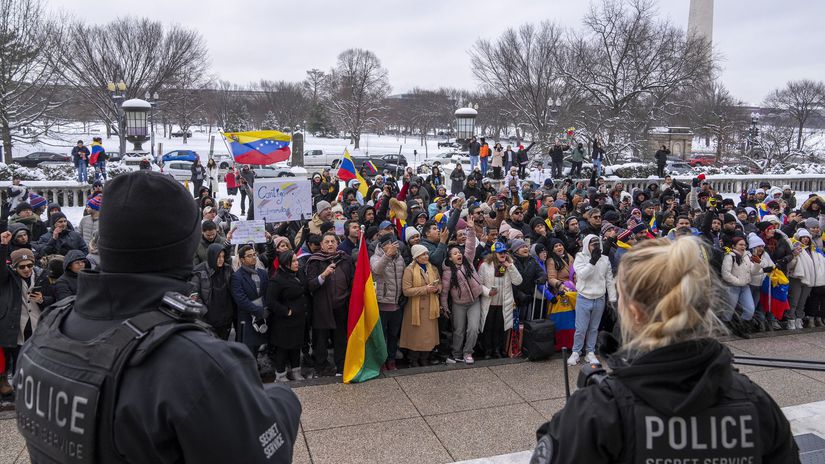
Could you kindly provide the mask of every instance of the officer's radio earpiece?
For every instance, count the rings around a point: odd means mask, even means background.
[[[199,318],[207,313],[207,308],[200,303],[177,292],[166,292],[163,297],[161,305],[159,309],[166,314],[178,320],[194,320]]]

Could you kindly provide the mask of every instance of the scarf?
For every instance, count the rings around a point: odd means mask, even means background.
[[[412,321],[413,326],[421,326],[420,313],[420,306],[422,298],[429,298],[429,313],[428,315],[430,320],[439,318],[440,305],[438,293],[427,293],[427,294],[409,299],[411,305]],[[425,283],[423,273],[418,263],[411,263],[413,288],[424,287],[432,282],[440,282],[438,272],[432,264],[428,263],[426,266],[427,281]]]

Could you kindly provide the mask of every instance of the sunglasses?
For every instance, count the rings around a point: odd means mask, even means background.
[[[15,266],[16,269],[30,269],[34,267],[34,265],[33,263],[29,263],[29,264]]]

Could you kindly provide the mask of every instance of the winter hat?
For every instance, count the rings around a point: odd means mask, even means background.
[[[17,206],[15,210],[15,213],[19,215],[22,211],[33,211],[33,208],[31,204],[27,202],[22,202],[17,205]]]
[[[772,223],[768,221],[761,221],[756,224],[757,229],[764,232],[770,228],[776,228],[775,224]]]
[[[764,189],[762,188],[758,188],[757,190],[756,188],[755,194],[764,194],[766,193]]]
[[[394,235],[395,234],[385,234],[380,237],[378,241],[379,246],[382,246],[388,243],[395,243],[397,240]]]
[[[29,195],[29,202],[33,210],[37,210],[38,208],[43,207],[47,205],[47,200],[43,197],[37,194],[33,193]]]
[[[513,205],[509,210],[509,215],[513,216],[512,215],[516,210],[521,209],[522,209],[520,205]]]
[[[419,256],[423,254],[428,252],[427,248],[422,245],[418,244],[420,245],[413,245],[411,248],[411,254],[413,259],[415,259]]]
[[[748,215],[748,216],[752,215],[756,215],[757,213],[756,209],[752,207],[749,206],[744,208]]]
[[[515,239],[510,241],[510,250],[514,253],[520,249],[521,248],[527,246],[527,244],[524,240],[520,239]]]
[[[57,222],[61,219],[65,219],[66,217],[64,213],[60,212],[57,212],[50,215],[49,219],[49,223],[50,227],[54,227],[56,223]]]
[[[566,207],[567,204],[566,201],[558,199],[560,200],[554,200],[554,206],[557,208],[561,209],[562,207]]]
[[[640,223],[636,225],[629,229],[631,233],[635,235],[636,234],[644,231],[648,228],[645,225]]]
[[[532,245],[531,250],[531,254],[537,257],[541,253],[547,251],[547,248],[541,243],[537,243]]]
[[[86,206],[95,211],[100,211],[101,204],[102,200],[102,194],[97,194],[89,199]]]
[[[723,198],[722,205],[724,206],[729,205],[734,206],[735,204],[734,200],[729,198],[725,198],[724,200]]]
[[[545,224],[544,220],[540,217],[537,216],[530,219],[529,225],[531,230],[536,226],[540,224]]]
[[[764,242],[759,236],[752,232],[748,236],[748,247],[749,249],[753,249],[760,246],[765,246]]]
[[[617,240],[625,242],[632,236],[632,232],[630,229],[626,229],[617,235]]]
[[[64,261],[63,257],[58,256],[51,259],[48,263],[47,269],[48,275],[51,279],[57,279],[64,274]]]
[[[782,187],[783,192],[785,190],[792,190],[791,186],[787,184],[784,184]]]
[[[201,230],[201,217],[189,191],[180,183],[168,176],[157,172],[140,170],[117,176],[107,183],[107,210],[101,210],[99,230],[100,239],[98,243],[101,271],[112,273],[161,273],[187,279],[192,271],[192,258],[196,251]],[[152,227],[147,226],[146,217],[152,217]]]
[[[33,263],[35,262],[35,258],[33,253],[31,249],[25,248],[21,248],[12,252],[10,258],[12,267],[16,267],[20,263],[24,261],[30,261]]]
[[[777,225],[781,225],[782,222],[779,220],[777,216],[770,214],[772,215],[767,215],[763,217],[763,221],[765,221],[773,223]]]
[[[806,229],[810,229],[815,227],[819,227],[820,225],[819,221],[815,218],[809,218],[804,221],[804,225]]]
[[[408,226],[404,230],[404,236],[407,243],[409,244],[411,239],[415,237],[420,237],[420,232],[416,229],[413,227]]]
[[[608,222],[604,222],[601,227],[601,235],[604,235],[611,230],[616,229],[616,227]]]
[[[319,213],[325,210],[325,209],[329,209],[331,208],[331,204],[327,201],[321,200],[316,205],[316,211]]]
[[[800,239],[803,237],[813,238],[812,237],[810,233],[807,229],[801,228],[797,230],[795,234],[795,238]]]
[[[652,201],[648,200],[645,201],[641,203],[641,208],[642,210],[655,207],[655,205]]]
[[[613,210],[609,210],[603,213],[603,221],[608,222],[614,225],[620,221],[621,217],[619,213],[617,211]]]
[[[728,223],[733,223],[737,222],[737,219],[733,214],[729,213],[725,213],[723,217],[723,223],[727,224]]]

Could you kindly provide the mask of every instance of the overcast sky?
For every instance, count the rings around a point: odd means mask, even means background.
[[[208,45],[213,70],[220,78],[243,84],[261,79],[298,81],[304,78],[306,70],[312,68],[328,69],[334,65],[337,55],[346,48],[358,47],[373,50],[388,70],[394,93],[406,92],[414,87],[433,88],[444,86],[474,89],[477,85],[470,70],[468,51],[478,38],[495,38],[506,28],[546,19],[577,28],[589,4],[586,0],[360,0],[353,1],[283,0],[119,0],[46,0],[51,6],[88,21],[103,23],[120,16],[139,15],[196,29],[202,33]],[[817,0],[778,2],[774,0],[717,0],[714,13],[714,50],[723,57],[722,81],[736,97],[748,103],[759,103],[769,91],[793,79],[825,79],[825,2]],[[689,0],[661,0],[657,2],[659,14],[681,27],[687,27]]]

